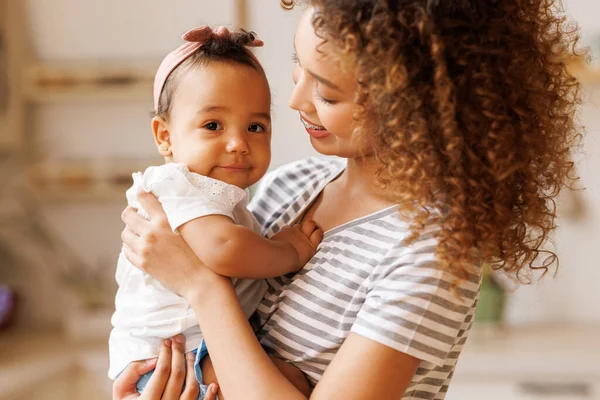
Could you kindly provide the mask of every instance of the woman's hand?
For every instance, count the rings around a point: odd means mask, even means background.
[[[204,287],[211,287],[213,281],[226,279],[204,267],[188,245],[180,235],[173,233],[161,204],[152,193],[139,192],[138,200],[149,216],[149,221],[137,213],[135,209],[127,207],[122,214],[122,220],[127,224],[121,235],[124,245],[124,253],[127,259],[135,266],[154,277],[171,290],[187,299],[190,291]]]
[[[186,358],[184,354],[185,340],[182,334],[173,338],[165,340],[161,348],[158,359],[135,362],[129,364],[113,385],[113,400],[128,400],[132,399],[147,400],[196,400],[199,393],[199,386],[196,379],[194,369],[194,354],[189,352]],[[137,393],[136,385],[141,376],[155,369],[142,394]],[[209,388],[204,400],[216,400],[218,386],[213,384]],[[182,388],[185,382],[185,390]]]

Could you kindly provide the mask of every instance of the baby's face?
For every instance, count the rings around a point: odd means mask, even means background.
[[[218,62],[214,62],[207,65],[191,69],[180,76],[177,88],[174,94],[170,117],[168,122],[173,162],[186,163],[191,171],[241,187],[246,188],[257,182],[266,172],[270,163],[271,120],[270,115],[271,103],[270,90],[263,75],[249,66]]]

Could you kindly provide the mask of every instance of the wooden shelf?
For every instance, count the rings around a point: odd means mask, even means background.
[[[131,176],[133,172],[145,170],[148,166],[162,164],[160,157],[150,159],[134,160],[111,159],[103,160],[65,160],[44,162],[31,167],[29,171],[29,181],[31,185],[43,201],[52,203],[61,202],[88,202],[125,201],[125,192],[133,185]]]
[[[25,117],[25,102],[21,86],[17,84],[21,79],[23,68],[30,54],[24,28],[25,24],[23,1],[0,0],[0,151],[20,151],[25,148],[25,128],[26,124]]]
[[[139,62],[126,64],[104,63],[69,63],[39,64],[28,68],[25,74],[25,98],[32,103],[47,103],[69,101],[111,100],[118,101],[152,101],[152,87],[158,62]]]

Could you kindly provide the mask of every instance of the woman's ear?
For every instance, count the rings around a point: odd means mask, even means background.
[[[165,157],[168,157],[172,155],[170,134],[168,124],[162,117],[156,116],[152,118],[151,125],[155,143],[157,147],[160,154]]]

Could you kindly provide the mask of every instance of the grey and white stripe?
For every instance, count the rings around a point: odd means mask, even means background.
[[[456,291],[452,291],[449,277],[439,267],[435,260],[436,227],[431,227],[414,243],[405,245],[409,226],[399,218],[398,207],[391,207],[342,225],[326,232],[317,253],[299,273],[268,280],[269,289],[257,311],[262,327],[258,335],[264,347],[300,368],[314,384],[318,381],[348,335],[352,332],[420,359],[421,364],[403,399],[444,399],[458,358],[470,329],[478,297],[481,277],[474,275],[460,283]],[[249,207],[263,226],[263,234],[270,237],[300,216],[325,186],[345,169],[345,162],[337,159],[310,158],[280,168],[266,176]]]

